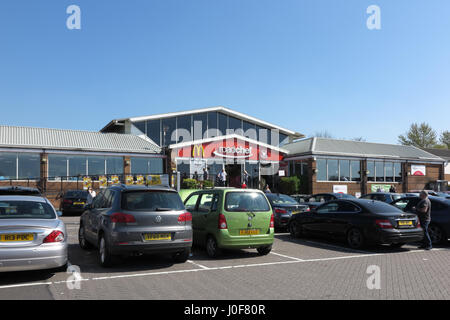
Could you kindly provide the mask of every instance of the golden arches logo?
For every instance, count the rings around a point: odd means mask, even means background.
[[[205,155],[205,150],[203,146],[204,145],[194,145],[192,149],[192,156],[193,158],[198,157],[204,157]]]

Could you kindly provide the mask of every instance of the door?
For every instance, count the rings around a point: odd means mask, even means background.
[[[198,201],[198,205],[197,206],[195,224],[196,222],[196,230],[199,241],[202,243],[206,240],[208,220],[211,216],[211,211],[213,204],[215,201],[215,193],[203,193]],[[217,222],[216,225],[217,227]]]
[[[200,213],[198,212],[197,205],[200,195],[198,194],[191,194],[185,201],[185,206],[186,210],[192,214],[192,220],[193,240],[196,244],[197,243],[201,242],[200,235],[200,231],[199,227],[201,224]]]
[[[332,230],[332,220],[335,216],[337,212],[339,207],[338,203],[334,202],[330,202],[318,207],[316,211],[311,214],[310,217],[302,227],[307,231],[315,233],[326,234],[330,234]]]
[[[231,165],[226,165],[226,169],[228,180],[228,186],[233,187],[240,187],[241,185],[241,165],[239,164],[229,164]]]
[[[348,202],[340,202],[337,212],[330,217],[330,224],[329,229],[331,234],[338,236],[345,236],[347,231],[348,226],[357,219],[357,215],[361,213],[361,209],[352,203]]]
[[[97,239],[97,226],[95,226],[95,221],[104,200],[104,194],[105,190],[101,190],[96,196],[93,201],[91,207],[87,212],[85,223],[85,230],[86,236],[89,240],[91,242],[96,243]]]

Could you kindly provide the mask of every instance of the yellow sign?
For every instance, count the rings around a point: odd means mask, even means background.
[[[136,184],[139,185],[143,185],[144,183],[144,176],[140,175],[139,174],[136,178]]]
[[[125,181],[126,185],[130,185],[134,184],[134,177],[132,175],[128,175],[125,177]]]
[[[111,175],[111,180],[112,184],[119,184],[120,181],[118,176],[116,175],[112,176]]]
[[[87,190],[90,187],[92,187],[92,179],[89,177],[83,177],[83,189]]]
[[[203,158],[205,154],[205,151],[203,145],[194,145],[192,148],[192,157],[195,158],[195,157],[200,158],[198,157]]]
[[[161,185],[161,176],[159,175],[148,175],[147,178],[147,184],[150,185]]]
[[[105,188],[107,187],[107,183],[108,181],[106,176],[100,176],[99,179],[99,184],[100,188]]]

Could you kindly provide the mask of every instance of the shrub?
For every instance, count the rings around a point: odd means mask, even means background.
[[[211,188],[215,185],[214,184],[212,181],[208,180],[204,181],[203,182],[203,188]]]
[[[290,195],[298,193],[300,188],[300,180],[298,177],[294,176],[292,177],[282,177],[279,184],[280,188],[280,193],[286,194]]]
[[[181,186],[184,189],[197,189],[199,188],[199,184],[197,180],[193,179],[184,179]]]

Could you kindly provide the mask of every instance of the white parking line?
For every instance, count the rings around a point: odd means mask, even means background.
[[[187,260],[187,262],[192,264],[196,266],[206,270],[207,269],[211,269],[203,265],[196,263],[191,260]]]
[[[274,255],[275,255],[286,258],[298,261],[304,261],[304,260],[299,258],[293,257],[286,255],[278,253],[271,251],[270,253]]]

